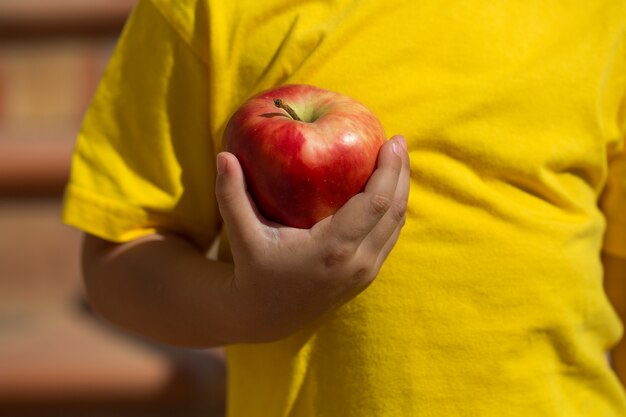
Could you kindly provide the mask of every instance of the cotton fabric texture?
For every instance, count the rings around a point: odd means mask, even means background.
[[[122,242],[160,230],[183,233],[205,248],[223,231],[214,197],[215,157],[227,119],[245,99],[265,89],[288,83],[305,83],[351,95],[377,113],[389,136],[400,132],[407,137],[411,160],[412,178],[406,225],[398,242],[374,283],[355,299],[292,336],[275,343],[228,346],[228,412],[230,417],[425,416],[615,417],[626,415],[626,397],[604,353],[622,336],[622,325],[603,293],[600,251],[626,258],[626,1],[485,1],[341,0],[308,2],[276,0],[141,0],[131,17],[86,117],[77,143],[63,217],[67,223],[108,240]],[[229,259],[226,246],[220,256]]]

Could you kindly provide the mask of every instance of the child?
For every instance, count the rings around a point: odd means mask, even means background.
[[[144,0],[134,10],[86,118],[76,148],[64,215],[65,221],[86,231],[83,260],[87,292],[95,309],[114,323],[157,341],[192,347],[226,344],[229,364],[228,414],[235,416],[626,416],[626,395],[604,354],[621,339],[620,311],[626,299],[623,282],[613,279],[626,270],[626,185],[624,139],[626,135],[626,1],[576,2],[471,2],[330,0],[315,2],[282,1]],[[377,168],[366,189],[333,215],[306,231],[278,226],[261,219],[247,196],[240,167],[233,155],[219,152],[222,131],[231,114],[248,96],[286,83],[306,83],[350,95],[374,110],[388,132],[403,132],[382,147]],[[221,234],[219,261],[207,260],[203,254]],[[607,281],[616,309],[606,300],[600,252],[605,253]],[[624,355],[616,354],[617,370]]]

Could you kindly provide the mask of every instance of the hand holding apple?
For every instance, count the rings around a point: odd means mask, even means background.
[[[362,104],[349,97],[308,85],[289,85],[261,93],[245,102],[230,119],[224,134],[224,149],[234,154],[241,164],[249,191],[262,214],[267,218],[289,226],[307,229],[322,219],[334,213],[353,196],[361,191],[375,168],[378,151],[386,139],[383,127],[374,114]]]
[[[373,280],[398,239],[404,222],[409,190],[409,161],[405,143],[402,137],[394,137],[384,143],[379,152],[376,168],[362,191],[353,197],[334,214],[318,222],[310,229],[291,228],[268,222],[261,216],[247,191],[242,168],[237,158],[227,151],[217,155],[218,171],[216,193],[220,211],[226,227],[234,264],[234,274],[229,292],[235,300],[233,308],[238,315],[236,328],[230,329],[244,336],[247,342],[267,342],[285,337],[350,299],[366,288]]]

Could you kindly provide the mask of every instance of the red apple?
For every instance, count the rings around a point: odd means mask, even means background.
[[[353,98],[309,85],[288,85],[263,92],[247,100],[232,116],[224,132],[224,150],[231,152],[238,158],[243,170],[248,190],[260,211],[267,218],[285,225],[300,228],[309,228],[320,220],[334,213],[353,196],[361,191],[375,168],[378,152],[386,137],[381,123],[371,111]]]

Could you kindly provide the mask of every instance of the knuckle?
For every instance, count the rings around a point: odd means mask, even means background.
[[[351,259],[353,255],[353,251],[351,247],[344,243],[334,243],[336,244],[331,244],[325,252],[323,259],[324,266],[327,268],[333,268],[346,263],[347,261]]]
[[[407,204],[406,200],[394,200],[394,201],[390,210],[393,216],[393,218],[397,223],[404,224],[406,216]]]
[[[363,256],[354,262],[353,265],[351,277],[353,286],[359,288],[367,287],[375,278],[378,272],[377,266],[375,260],[378,256],[374,254],[368,254],[366,257],[364,252]]]
[[[372,194],[370,201],[370,207],[373,214],[381,216],[386,213],[389,209],[392,203],[390,199],[386,196],[382,194]]]
[[[217,197],[218,202],[227,203],[227,204],[231,202],[236,199],[235,198],[236,194],[230,190],[227,189],[222,187],[218,187],[215,191],[216,199]]]
[[[370,266],[362,266],[358,268],[352,275],[352,280],[353,284],[357,286],[361,286],[370,282],[372,277],[372,272]]]

